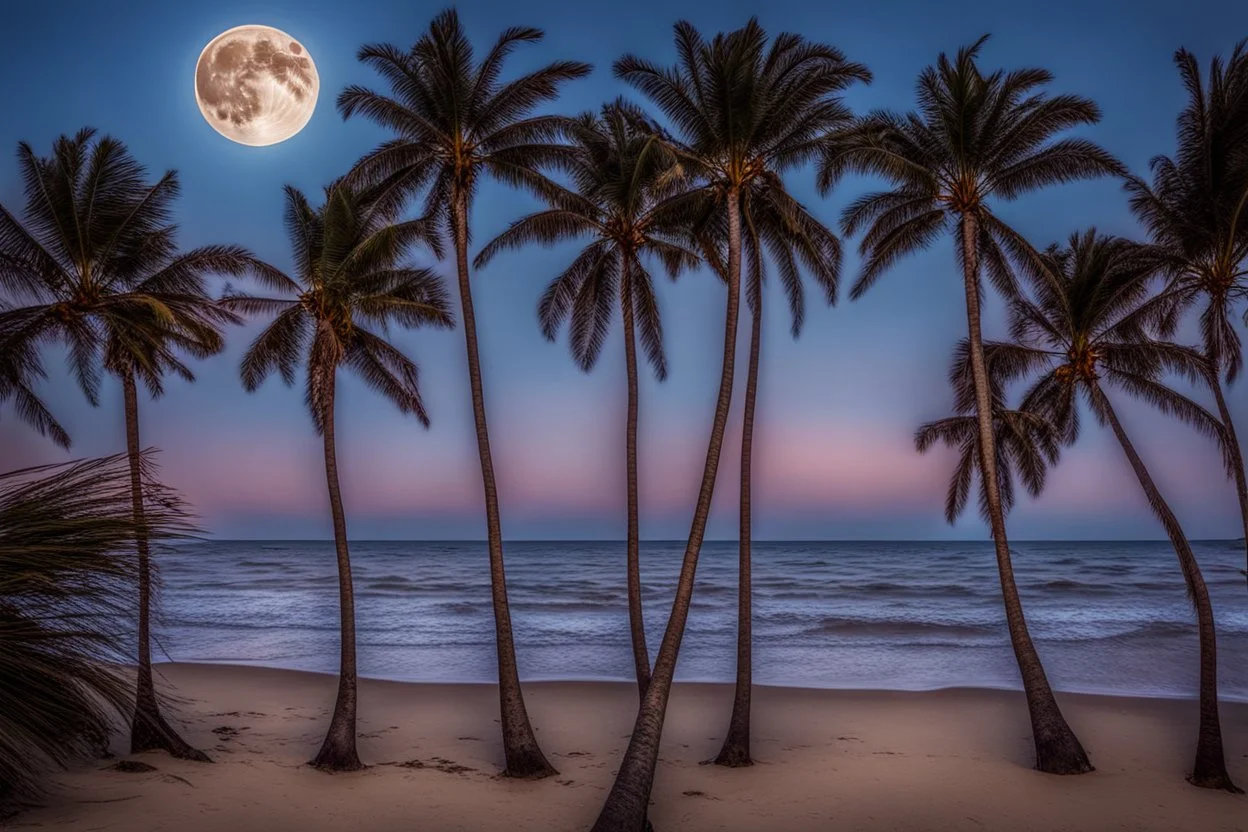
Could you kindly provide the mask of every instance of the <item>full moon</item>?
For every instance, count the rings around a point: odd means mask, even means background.
[[[203,117],[220,134],[235,142],[252,146],[266,146],[281,142],[295,135],[307,124],[315,108],[319,90],[319,78],[311,56],[301,44],[285,32],[264,25],[246,25],[230,29],[217,36],[204,48],[198,60],[195,75],[195,96]]]

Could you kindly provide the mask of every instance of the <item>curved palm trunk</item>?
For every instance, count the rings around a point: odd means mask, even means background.
[[[700,489],[671,612],[655,662],[650,684],[643,696],[629,744],[608,797],[593,827],[593,832],[641,832],[648,826],[646,818],[664,720],[677,660],[691,601],[699,552],[706,529],[732,393],[740,283],[740,219],[737,192],[734,188],[728,192],[729,242],[728,282],[724,348],[719,391]]]
[[[727,738],[713,763],[730,767],[753,766],[750,750],[750,726],[752,683],[752,594],[751,571],[751,514],[752,442],[761,340],[762,310],[762,293],[760,289],[752,313],[751,340],[743,416],[740,473],[740,503],[737,672],[733,707]]]
[[[135,709],[131,724],[131,753],[163,749],[174,757],[202,762],[212,762],[205,753],[189,745],[166,721],[161,714],[154,689],[150,644],[151,572],[150,549],[146,527],[143,492],[136,381],[131,373],[122,375],[127,449],[131,482],[131,495],[136,534],[139,581],[138,644]]]
[[[338,692],[329,729],[320,749],[310,764],[319,769],[335,772],[360,770],[364,767],[358,756],[356,744],[357,690],[356,643],[353,586],[345,518],[337,471],[334,422],[335,382],[332,369],[327,384],[327,396],[323,418],[324,457],[338,568],[340,597],[340,667]]]
[[[1037,770],[1055,774],[1077,774],[1091,772],[1093,768],[1081,744],[1067,723],[1055,699],[1042,664],[1030,636],[1014,577],[999,489],[993,419],[981,329],[978,272],[978,220],[972,213],[961,217],[961,240],[971,361],[976,402],[982,487],[987,500],[1008,628],[1014,653],[1020,670],[1032,725]]]
[[[1241,513],[1246,551],[1246,567],[1245,574],[1248,579],[1248,478],[1245,474],[1244,461],[1231,415],[1224,394],[1221,377],[1216,371],[1210,383],[1216,400],[1220,419],[1226,432],[1226,446],[1229,453]]]
[[[1200,719],[1195,764],[1188,782],[1201,787],[1240,792],[1231,780],[1225,764],[1218,708],[1216,639],[1215,622],[1208,590],[1195,557],[1176,517],[1154,482],[1119,421],[1111,404],[1099,386],[1093,385],[1092,389],[1141,486],[1155,515],[1163,525],[1176,553],[1197,616],[1200,657],[1200,680],[1199,697]]]
[[[627,550],[626,561],[628,602],[631,638],[639,696],[643,696],[650,680],[650,666],[645,634],[639,563],[639,522],[637,444],[638,416],[638,384],[631,275],[631,258],[624,253],[621,257],[621,299],[624,333],[627,382],[626,466],[627,488]]]
[[[468,265],[467,195],[458,189],[452,195],[452,216],[458,278],[474,417],[485,498],[492,598],[495,619],[501,719],[506,765],[503,776],[538,779],[558,773],[544,757],[530,723],[520,684],[506,588],[498,499],[489,441]]]

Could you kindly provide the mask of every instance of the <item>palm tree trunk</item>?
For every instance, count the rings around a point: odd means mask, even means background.
[[[643,696],[629,744],[608,797],[593,827],[593,832],[643,832],[648,826],[646,815],[658,757],[660,740],[676,664],[691,602],[698,558],[708,519],[725,429],[731,402],[739,302],[741,233],[738,193],[734,187],[727,194],[729,230],[728,284],[724,347],[719,391],[700,489],[671,612],[655,662],[650,684]]]
[[[1210,384],[1218,407],[1220,419],[1226,432],[1226,448],[1229,454],[1241,513],[1246,551],[1246,567],[1245,574],[1248,578],[1248,478],[1245,474],[1244,462],[1231,415],[1224,394],[1221,377],[1215,368]]]
[[[1042,664],[1030,636],[1014,577],[1000,495],[989,384],[984,357],[980,313],[978,254],[978,218],[967,212],[961,216],[961,241],[971,361],[976,401],[982,486],[988,505],[1009,634],[1022,679],[1032,725],[1037,770],[1055,774],[1077,774],[1091,772],[1093,768],[1081,744],[1067,723],[1055,699]]]
[[[340,667],[338,692],[328,732],[311,765],[321,770],[334,772],[355,771],[364,768],[357,753],[356,738],[357,704],[357,677],[354,596],[345,517],[337,471],[334,427],[335,387],[334,369],[330,369],[326,387],[327,392],[322,424],[326,475],[334,534],[339,579],[340,601]]]
[[[458,278],[474,417],[485,498],[492,598],[495,619],[501,719],[506,765],[504,776],[519,778],[538,779],[558,774],[543,755],[529,720],[520,683],[506,587],[498,498],[489,441],[468,265],[467,194],[457,187],[452,194],[452,216]]]
[[[638,384],[631,275],[631,257],[625,252],[621,257],[621,299],[624,333],[627,382],[626,466],[627,488],[627,550],[626,561],[628,602],[631,638],[639,696],[643,696],[650,680],[650,667],[644,624],[639,563],[639,523],[637,441],[638,419]]]
[[[152,586],[150,549],[146,526],[143,491],[136,382],[132,373],[125,373],[122,377],[127,449],[131,482],[131,495],[136,534],[139,581],[138,642],[135,709],[131,724],[131,753],[163,749],[174,757],[202,762],[212,762],[205,753],[191,746],[163,719],[155,693],[151,659],[150,616]]]
[[[1177,518],[1161,494],[1118,419],[1110,401],[1098,385],[1092,384],[1091,392],[1108,421],[1143,489],[1154,514],[1162,523],[1176,553],[1197,616],[1200,659],[1200,679],[1199,698],[1200,720],[1194,769],[1188,779],[1193,785],[1237,793],[1241,792],[1231,780],[1225,764],[1218,705],[1216,637],[1215,622],[1208,590],[1197,562]]]
[[[752,595],[751,572],[751,505],[752,445],[761,339],[762,311],[762,292],[760,287],[752,312],[751,339],[743,417],[740,471],[740,503],[737,672],[733,707],[727,738],[713,763],[730,767],[741,767],[753,765],[750,749],[750,726],[752,683]]]

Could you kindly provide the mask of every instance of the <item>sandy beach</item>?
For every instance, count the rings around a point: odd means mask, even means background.
[[[651,813],[657,832],[792,830],[1248,830],[1248,798],[1197,790],[1183,780],[1193,746],[1196,709],[1194,701],[1065,695],[1062,706],[1099,768],[1093,775],[1064,779],[1031,770],[1030,743],[1021,692],[962,689],[915,693],[758,687],[755,694],[755,767],[735,770],[700,764],[715,753],[730,710],[731,688],[719,685],[677,684],[669,712]],[[563,682],[526,684],[531,717],[559,776],[535,783],[502,780],[494,686],[417,684],[364,680],[360,693],[360,752],[369,769],[348,775],[326,775],[304,765],[322,738],[336,686],[332,676],[252,667],[163,664],[159,672],[181,698],[177,713],[189,739],[215,757],[215,765],[188,763],[153,753],[88,763],[58,776],[45,804],[10,820],[14,829],[240,831],[285,829],[467,831],[586,830],[597,813],[631,729],[637,691],[629,684]],[[1229,703],[1221,709],[1231,774],[1248,786],[1248,704]],[[140,760],[156,770],[132,774],[112,769],[118,760]]]

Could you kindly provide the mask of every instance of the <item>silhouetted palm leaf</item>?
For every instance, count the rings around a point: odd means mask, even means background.
[[[1049,468],[1057,463],[1063,438],[1051,422],[1042,415],[1024,410],[1007,408],[1000,381],[1017,373],[1016,369],[1002,366],[1008,358],[999,351],[989,351],[990,377],[993,381],[993,418],[996,464],[1003,509],[1008,512],[1015,504],[1015,481],[1020,482],[1033,497],[1038,497],[1043,490]],[[924,454],[939,442],[958,451],[957,460],[946,497],[945,518],[952,526],[965,511],[973,482],[981,477],[979,461],[979,429],[968,367],[968,343],[964,340],[958,345],[949,376],[956,391],[955,399],[956,415],[922,425],[915,434],[916,449]],[[985,494],[979,489],[979,506],[981,517],[988,521],[988,507]]]
[[[301,364],[307,366],[305,400],[318,433],[323,429],[325,381],[342,366],[352,370],[405,413],[414,413],[425,426],[429,421],[419,392],[417,365],[364,324],[376,325],[385,334],[390,326],[450,328],[454,323],[443,281],[433,270],[408,265],[405,260],[415,244],[429,242],[428,222],[392,223],[392,214],[376,207],[377,188],[356,189],[341,180],[326,189],[324,205],[314,209],[298,189],[286,187],[285,222],[299,272],[292,276],[282,275],[268,285],[287,288],[287,297],[260,297],[234,292],[222,297],[221,306],[235,313],[273,316],[272,322],[257,336],[242,358],[241,375],[245,389],[252,392],[275,370],[289,386]]]
[[[157,396],[163,392],[162,377],[169,371],[189,379],[192,375],[177,353],[203,357],[221,350],[220,326],[234,319],[208,297],[206,276],[251,274],[262,279],[273,271],[240,247],[211,245],[184,252],[177,250],[171,214],[180,187],[172,170],[151,184],[144,169],[117,140],[84,129],[74,136],[58,138],[49,157],[39,157],[25,142],[19,146],[19,171],[26,189],[25,222],[0,207],[0,283],[21,306],[0,311],[0,355],[7,364],[21,364],[28,379],[42,377],[38,349],[56,342],[68,346],[71,371],[91,403],[98,403],[100,367],[119,377],[131,374]],[[18,402],[19,411],[38,429],[65,445],[69,438],[28,402]],[[21,393],[20,386],[0,387],[0,399]]]
[[[106,747],[114,715],[127,715],[131,685],[119,665],[132,661],[129,629],[135,610],[133,586],[136,579],[135,541],[137,532],[132,513],[130,471],[126,454],[0,474],[0,812],[38,794],[38,777],[48,768]],[[147,469],[145,534],[156,543],[181,538],[194,532],[179,496],[158,485]]]

